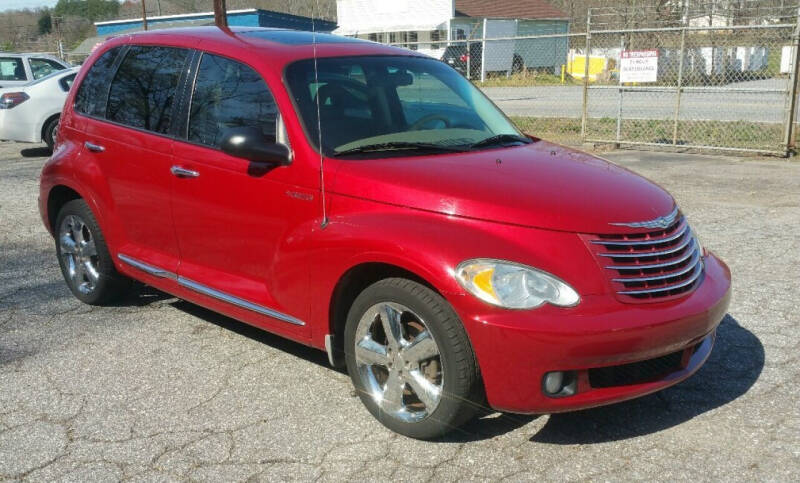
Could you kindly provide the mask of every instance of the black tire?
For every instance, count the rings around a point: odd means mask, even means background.
[[[361,400],[372,415],[388,428],[400,434],[417,439],[429,439],[438,437],[458,427],[474,417],[483,406],[485,399],[477,362],[467,335],[461,321],[450,305],[438,294],[422,284],[404,278],[388,278],[370,285],[356,298],[348,314],[344,340],[346,361],[349,375]],[[404,421],[384,411],[366,389],[358,370],[355,354],[356,332],[359,322],[368,309],[383,302],[390,302],[406,306],[423,320],[438,346],[442,375],[441,397],[434,411],[421,420],[413,422]]]
[[[59,123],[60,117],[57,116],[47,121],[43,130],[43,139],[46,144],[51,151],[53,150],[55,143],[55,139],[57,134],[57,130]]]
[[[118,273],[114,265],[105,240],[95,217],[88,205],[83,199],[76,199],[66,203],[59,212],[54,227],[56,251],[62,274],[68,286],[76,298],[87,304],[94,305],[105,305],[121,297],[131,288],[132,280]],[[73,259],[68,252],[70,250],[64,246],[67,241],[62,238],[62,228],[68,221],[81,220],[88,232],[87,239],[91,239],[94,243],[96,255],[89,257],[97,273],[97,279],[90,290],[84,285],[83,290],[78,282],[70,273],[69,265]],[[88,275],[83,279],[88,281]]]

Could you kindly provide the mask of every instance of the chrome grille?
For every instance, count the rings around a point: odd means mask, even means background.
[[[682,295],[696,288],[702,280],[704,267],[700,248],[685,217],[680,215],[670,226],[661,230],[638,233],[607,235],[595,235],[587,240],[595,255],[606,272],[615,291],[623,300],[638,301],[661,300]]]

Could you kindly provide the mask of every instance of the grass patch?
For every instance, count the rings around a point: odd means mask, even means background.
[[[678,124],[678,145],[688,145],[730,148],[741,148],[782,151],[783,125],[779,123],[766,123],[742,121],[699,121],[681,120]],[[545,139],[563,143],[581,143],[581,119],[559,118],[512,117],[512,119],[521,130]],[[673,120],[662,120],[624,119],[621,125],[621,140],[631,142],[641,142],[671,145],[673,138]],[[587,122],[587,139],[615,141],[617,125],[615,118],[589,118]]]
[[[524,132],[549,140],[562,143],[581,143],[581,120],[569,118],[547,118],[529,117],[511,116],[511,120]]]

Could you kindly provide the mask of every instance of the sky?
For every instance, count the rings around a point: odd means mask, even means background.
[[[52,7],[56,4],[58,0],[0,0],[0,11],[15,9],[34,8],[47,6],[48,7]]]

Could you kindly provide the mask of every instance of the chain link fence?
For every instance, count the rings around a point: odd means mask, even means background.
[[[760,7],[757,1],[732,13],[713,4],[662,9],[603,8],[589,10],[586,25],[571,25],[572,32],[547,32],[524,36],[475,36],[487,30],[478,25],[464,38],[456,40],[419,39],[408,35],[390,34],[376,40],[424,52],[453,66],[476,84],[526,132],[558,142],[575,143],[582,142],[748,152],[787,155],[795,150],[795,132],[799,36],[797,7],[774,9]]]

